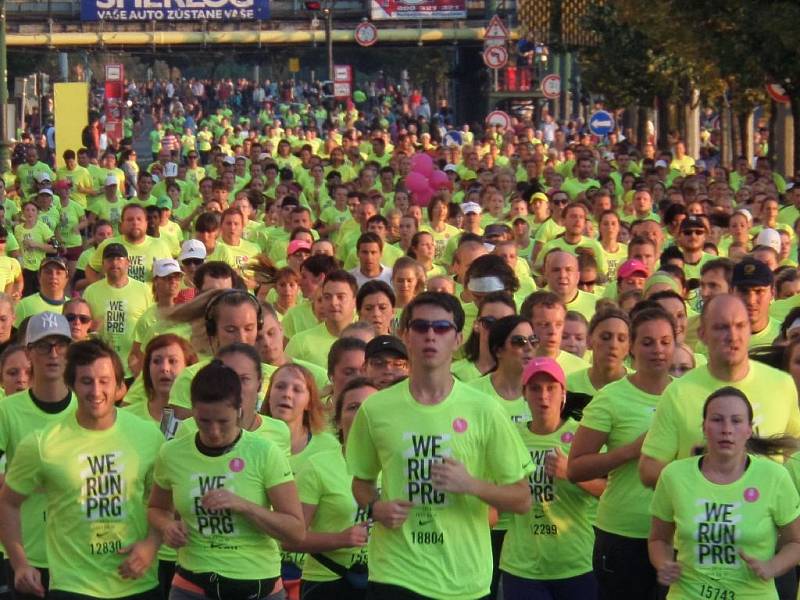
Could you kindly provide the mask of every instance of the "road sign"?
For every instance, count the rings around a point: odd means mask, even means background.
[[[498,16],[494,15],[491,19],[486,29],[484,36],[484,40],[501,40],[504,42],[508,40],[509,36],[509,30]]]
[[[505,66],[508,61],[508,52],[505,46],[488,46],[483,53],[483,59],[486,66],[492,69],[499,69]]]
[[[461,132],[455,130],[451,130],[446,133],[444,137],[444,145],[448,147],[453,146],[461,146],[463,142],[463,138]]]
[[[351,95],[352,90],[350,82],[335,82],[334,85],[333,94],[336,99],[349,99]]]
[[[557,99],[561,92],[561,79],[559,75],[555,74],[549,74],[542,79],[541,84],[541,90],[545,98],[550,99]]]
[[[486,118],[486,125],[491,126],[499,125],[508,130],[511,126],[511,120],[510,116],[506,113],[502,111],[497,110],[491,112]]]
[[[786,104],[790,103],[790,99],[782,85],[776,83],[766,84],[766,87],[768,94],[775,102],[780,103]]]
[[[334,82],[352,82],[352,69],[350,65],[334,65]]]
[[[591,115],[589,121],[589,128],[594,135],[604,136],[614,131],[615,125],[615,120],[611,113],[603,110],[598,110]]]
[[[288,65],[288,70],[292,73],[296,73],[300,71],[300,61],[298,57],[289,58]]]
[[[370,21],[363,21],[356,26],[354,36],[357,43],[363,47],[368,47],[374,44],[378,38],[378,30]]]

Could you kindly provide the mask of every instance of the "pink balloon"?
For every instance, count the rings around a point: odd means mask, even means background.
[[[435,191],[429,187],[425,187],[427,188],[412,192],[412,200],[413,204],[418,206],[427,207]]]
[[[417,153],[412,156],[411,163],[411,168],[412,172],[416,172],[428,177],[434,172],[434,166],[433,159],[426,153]]]
[[[429,178],[429,182],[431,187],[436,191],[444,189],[452,190],[452,185],[450,180],[446,173],[440,170],[435,170]]]
[[[418,172],[412,171],[405,179],[405,185],[412,193],[429,189],[427,177]]]

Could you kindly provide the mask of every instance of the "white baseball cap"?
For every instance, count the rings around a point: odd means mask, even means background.
[[[667,168],[668,166],[665,160],[657,160],[655,163],[655,168]]]
[[[115,174],[110,174],[106,177],[104,186],[114,186],[118,185],[118,180]]]
[[[457,172],[457,168],[455,164],[450,163],[446,165],[443,169],[444,172],[452,171],[453,172]]]
[[[466,202],[461,205],[462,211],[465,215],[469,213],[476,213],[480,215],[482,212],[481,206],[477,203],[473,202]]]
[[[157,259],[153,261],[153,273],[154,277],[166,277],[175,273],[181,273],[181,269],[180,266],[176,260],[171,258],[164,259]]]
[[[772,248],[779,254],[781,250],[782,244],[779,232],[771,228],[765,228],[757,235],[755,242],[754,247],[762,246]]]
[[[176,163],[172,162],[165,163],[164,172],[164,177],[177,177],[178,173],[178,167]]]
[[[43,188],[38,191],[38,194],[43,194],[47,195],[52,196],[54,195],[51,189],[49,188]]]
[[[182,245],[179,257],[179,261],[183,262],[184,260],[191,259],[196,259],[205,260],[207,253],[204,245],[201,241],[194,239],[188,239]]]
[[[223,159],[223,163],[230,165],[235,165],[236,159],[232,156],[225,156]]]
[[[34,174],[34,179],[39,183],[41,183],[45,181],[52,181],[50,174],[44,171],[39,171]]]

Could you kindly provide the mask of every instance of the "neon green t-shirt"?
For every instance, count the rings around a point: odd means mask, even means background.
[[[0,403],[0,450],[4,456],[6,470],[14,457],[20,442],[31,433],[39,431],[48,425],[58,421],[75,409],[74,398],[70,392],[68,405],[58,412],[51,413],[41,409],[33,400],[30,390],[24,390],[5,397]],[[47,567],[47,560],[45,540],[46,498],[44,494],[34,493],[21,505],[21,517],[23,542],[28,560],[33,565],[39,567]]]
[[[525,446],[528,450],[535,469],[527,478],[533,501],[530,509],[525,515],[513,515],[503,545],[500,561],[500,569],[518,577],[537,580],[566,579],[590,572],[592,568],[592,551],[594,540],[591,518],[597,501],[593,496],[576,484],[546,474],[544,464],[548,452],[558,447],[566,456],[579,423],[568,418],[555,432],[547,435],[533,434],[525,422],[517,423],[517,429]]]
[[[21,252],[21,258],[22,268],[31,271],[38,271],[42,261],[45,257],[45,251],[37,249],[25,249],[25,240],[31,240],[37,243],[42,244],[48,243],[53,236],[53,231],[43,221],[38,221],[30,230],[22,223],[15,226],[14,230],[14,234],[18,241]]]
[[[184,436],[165,443],[159,452],[155,467],[154,480],[159,487],[172,492],[175,509],[189,529],[188,544],[178,549],[178,565],[192,572],[214,572],[233,579],[264,579],[277,577],[281,571],[277,542],[241,515],[229,510],[209,511],[202,507],[201,499],[210,490],[226,488],[240,497],[259,505],[269,507],[268,489],[294,480],[284,452],[260,435],[243,430],[241,437],[229,451],[220,456],[208,456],[201,453],[196,444],[196,436]]]
[[[488,594],[492,571],[487,506],[475,496],[446,493],[434,488],[430,475],[430,465],[448,455],[463,463],[472,476],[504,485],[518,482],[532,472],[530,457],[507,416],[497,404],[468,385],[455,380],[450,394],[436,405],[421,405],[410,393],[408,380],[375,393],[359,409],[348,438],[347,461],[351,474],[360,479],[374,481],[381,474],[381,499],[404,499],[414,505],[402,527],[389,529],[378,523],[374,527],[369,541],[370,579],[377,582],[401,586],[421,595],[448,600],[481,598]]]
[[[703,598],[723,598],[739,600],[766,600],[779,598],[773,581],[758,578],[738,554],[743,552],[759,560],[768,560],[774,556],[779,529],[800,517],[800,498],[787,472],[782,466],[762,457],[750,456],[750,463],[738,481],[728,484],[714,484],[705,477],[700,468],[701,457],[692,457],[676,461],[662,471],[652,499],[651,510],[653,516],[676,526],[675,546],[681,570],[680,579],[669,588],[668,600]]]
[[[62,300],[53,302],[46,299],[38,292],[20,299],[15,308],[15,315],[14,326],[19,327],[23,320],[26,318],[42,312],[51,312],[61,314],[63,311],[63,305],[70,299],[65,296]]]
[[[199,370],[210,363],[211,359],[208,357],[200,359],[197,363],[186,367],[176,378],[170,390],[169,399],[169,404],[177,407],[191,409],[191,398],[190,389],[192,380]],[[261,399],[265,395],[272,375],[277,368],[267,363],[261,363],[262,377],[262,384],[259,392]]]
[[[605,386],[584,409],[580,426],[607,434],[606,448],[608,452],[632,442],[647,431],[661,396],[648,394],[632,384],[627,376]],[[599,501],[595,525],[604,531],[626,537],[642,539],[649,535],[650,525],[649,503],[652,497],[652,490],[644,486],[639,478],[637,461],[628,461],[609,472],[605,490]]]
[[[608,265],[606,259],[606,254],[599,242],[585,236],[581,236],[581,240],[575,244],[571,244],[563,237],[556,237],[544,245],[537,255],[534,267],[535,272],[541,272],[545,258],[552,250],[562,250],[577,256],[578,250],[590,250],[596,260],[598,273],[605,274],[608,272]]]
[[[148,282],[152,280],[152,267],[154,259],[172,258],[172,253],[167,242],[160,238],[155,238],[148,236],[139,244],[134,244],[126,240],[122,234],[105,240],[97,247],[88,264],[98,273],[102,273],[102,256],[105,246],[111,243],[119,243],[126,247],[129,257],[129,264],[128,273],[130,278],[143,282]]]
[[[57,225],[56,232],[60,237],[64,245],[68,248],[78,247],[82,245],[82,238],[78,226],[80,222],[85,216],[85,210],[78,201],[69,200],[68,204],[60,207],[60,217]]]
[[[19,261],[14,258],[6,256],[0,256],[0,290],[5,290],[8,285],[15,282],[22,274]]]
[[[147,537],[146,497],[156,456],[164,438],[155,424],[118,410],[114,426],[99,431],[82,428],[73,413],[44,429],[25,438],[19,447],[7,474],[6,485],[22,495],[45,494],[47,507],[46,540],[51,590],[59,590],[101,598],[119,598],[151,590],[157,585],[156,562],[139,580],[122,579],[117,569],[125,559],[119,550]]]
[[[642,448],[642,453],[664,463],[693,455],[696,448],[703,445],[702,422],[702,407],[705,400],[712,392],[725,386],[732,386],[742,391],[752,403],[754,417],[753,422],[754,433],[762,437],[787,434],[796,437],[800,437],[800,412],[798,408],[797,391],[790,375],[760,363],[750,360],[748,373],[741,381],[729,382],[719,380],[712,376],[707,365],[697,367],[671,383],[665,390]],[[763,393],[769,391],[768,397]]]
[[[111,286],[105,278],[89,285],[85,290],[83,297],[90,306],[92,315],[100,322],[98,329],[98,335],[110,344],[119,355],[125,367],[126,376],[130,376],[127,360],[134,340],[134,331],[138,320],[153,302],[150,286],[129,277],[127,284],[122,287]]]
[[[352,477],[348,471],[341,447],[315,453],[296,474],[299,497],[302,503],[316,506],[314,518],[308,525],[309,531],[333,533],[341,531],[367,520],[366,511],[359,508],[352,494]],[[367,564],[367,548],[342,548],[327,552],[325,556],[347,569],[356,563]],[[303,567],[302,579],[310,581],[334,581],[340,577],[325,567],[308,554]]]
[[[288,458],[291,453],[291,435],[287,424],[281,420],[272,418],[265,415],[257,415],[260,420],[258,427],[252,432],[260,435],[265,439],[278,447]],[[177,438],[181,438],[186,436],[195,434],[198,430],[196,421],[192,418],[180,421],[175,436]]]
[[[474,363],[465,358],[452,363],[451,371],[456,378],[463,382],[470,384],[482,376],[481,373]]]
[[[330,334],[325,323],[321,322],[315,326],[304,331],[295,334],[290,340],[285,349],[286,354],[292,358],[306,360],[324,368],[327,366],[328,355],[330,348],[337,338]]]

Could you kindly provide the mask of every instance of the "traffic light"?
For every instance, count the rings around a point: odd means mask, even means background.
[[[319,12],[322,7],[320,0],[305,0],[304,5],[306,10],[312,12]]]

